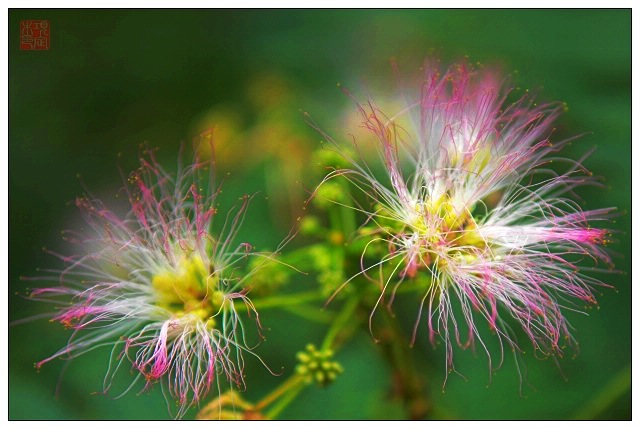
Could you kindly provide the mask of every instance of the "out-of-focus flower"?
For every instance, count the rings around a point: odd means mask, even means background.
[[[413,341],[423,322],[433,344],[439,337],[445,344],[448,369],[453,369],[453,343],[465,348],[480,344],[492,356],[480,334],[478,322],[488,323],[503,345],[519,350],[509,319],[517,320],[537,351],[545,355],[563,355],[563,345],[576,346],[563,311],[579,308],[577,303],[595,304],[594,286],[607,286],[591,274],[612,267],[610,259],[603,249],[609,231],[589,226],[591,222],[610,218],[613,209],[583,210],[571,198],[574,187],[596,182],[579,162],[553,156],[566,142],[551,143],[551,126],[562,106],[558,104],[535,105],[527,96],[508,104],[497,73],[485,70],[475,71],[460,63],[443,72],[427,64],[421,86],[403,95],[408,101],[406,107],[394,116],[386,116],[373,101],[358,105],[364,128],[369,132],[380,156],[381,168],[377,169],[369,153],[376,150],[370,141],[356,141],[354,148],[358,156],[350,156],[341,145],[324,135],[351,164],[350,168],[334,170],[325,180],[338,176],[348,177],[370,202],[357,208],[367,216],[368,224],[362,233],[371,234],[370,247],[385,246],[388,250],[378,262],[362,268],[362,274],[380,271],[381,295],[373,311],[387,298],[390,306],[396,293],[408,278],[422,286],[413,333]],[[556,173],[549,164],[566,162],[565,173]]]
[[[245,104],[242,109],[231,106],[216,106],[205,112],[193,123],[192,132],[199,135],[205,143],[198,146],[196,151],[205,159],[213,158],[217,163],[233,169],[234,175],[254,172],[258,169],[264,172],[264,183],[270,201],[271,221],[279,227],[287,227],[300,216],[305,196],[305,192],[302,184],[310,162],[312,141],[310,131],[302,119],[299,109],[300,103],[300,93],[291,82],[290,78],[273,71],[264,71],[246,82]],[[213,139],[213,146],[206,143],[208,139]]]
[[[247,296],[248,282],[259,264],[241,274],[241,263],[251,251],[251,245],[236,240],[250,197],[240,198],[237,209],[219,215],[216,199],[221,189],[215,187],[211,162],[197,159],[191,164],[180,167],[176,175],[169,174],[158,164],[153,150],[145,150],[140,167],[129,175],[124,188],[131,205],[130,211],[123,218],[89,195],[75,200],[89,228],[82,232],[68,232],[66,238],[79,248],[78,253],[70,256],[58,255],[66,265],[65,269],[40,278],[57,284],[32,290],[32,298],[56,303],[58,311],[53,319],[73,331],[67,346],[38,363],[37,368],[55,358],[72,358],[102,346],[114,346],[103,389],[108,390],[116,373],[130,361],[138,380],[143,378],[146,387],[160,380],[164,392],[177,400],[179,417],[213,388],[217,390],[226,383],[243,387],[243,352],[253,353],[245,340],[245,318],[254,319],[259,334],[261,328],[257,311]]]
[[[242,116],[238,110],[232,106],[218,106],[203,113],[192,125],[192,135],[200,135],[195,149],[202,160],[213,160],[223,165],[234,169],[246,162],[246,152],[243,147],[246,139],[244,133],[245,126]]]

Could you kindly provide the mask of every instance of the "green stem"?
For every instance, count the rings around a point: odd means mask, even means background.
[[[351,235],[357,228],[356,226],[355,215],[354,216],[355,211],[349,208],[344,206],[340,206],[340,213],[342,220],[342,228],[346,238],[350,237]]]
[[[276,403],[266,415],[267,419],[273,420],[295,399],[305,386],[305,384],[300,379],[300,384],[291,388],[280,400],[280,401]]]
[[[254,408],[256,410],[261,410],[273,402],[293,388],[298,384],[302,382],[301,378],[297,375],[293,375],[286,380],[278,387],[261,400]]]
[[[602,389],[575,414],[573,420],[593,420],[606,410],[617,400],[628,391],[631,386],[631,367],[628,365],[617,373],[614,378],[607,383],[603,389]]]
[[[360,298],[358,295],[354,295],[344,304],[339,315],[335,318],[326,335],[321,347],[322,350],[335,349],[335,340],[339,334],[348,323],[355,323],[351,320],[351,316],[357,308]]]
[[[255,409],[260,410],[277,400],[275,404],[265,416],[270,419],[276,418],[298,395],[306,385],[301,377],[297,375],[293,375],[256,405]],[[335,318],[326,335],[322,345],[322,350],[335,349],[335,341],[340,332],[350,320],[350,317],[357,307],[359,300],[359,296],[355,295],[345,303],[337,317]]]
[[[325,300],[327,298],[319,291],[313,290],[303,292],[271,297],[253,299],[252,302],[257,309],[271,308],[284,306],[288,307],[294,305],[317,301]],[[410,285],[412,286],[402,287],[397,290],[396,294],[412,292],[422,290],[424,289],[424,285]],[[245,309],[246,305],[240,302],[234,303],[235,309]]]
[[[403,334],[396,319],[385,311],[381,311],[384,317],[388,331],[381,339],[384,352],[392,368],[396,372],[397,388],[400,398],[403,402],[407,410],[410,419],[415,420],[423,419],[429,415],[432,410],[432,406],[428,400],[424,390],[425,385],[422,374],[418,372],[406,338]]]
[[[283,310],[302,318],[318,323],[326,324],[330,323],[333,319],[334,313],[329,311],[323,311],[318,308],[306,305],[301,305],[295,306],[283,306],[282,309]]]
[[[335,209],[330,209],[328,213],[329,217],[329,222],[332,230],[335,231],[342,232],[342,225],[341,218],[342,218],[339,211]]]
[[[318,301],[326,299],[319,291],[311,291],[302,292],[285,295],[279,295],[263,298],[257,298],[252,300],[253,305],[258,309],[262,309],[271,307],[275,307],[296,305],[308,302]],[[244,304],[240,303],[235,304],[236,308],[242,308]]]

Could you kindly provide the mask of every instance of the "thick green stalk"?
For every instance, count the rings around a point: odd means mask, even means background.
[[[425,390],[425,383],[422,374],[417,371],[416,365],[410,348],[408,339],[404,336],[396,319],[390,315],[387,311],[381,310],[384,315],[385,326],[380,337],[381,343],[386,359],[390,364],[394,373],[394,390],[404,404],[410,419],[414,420],[425,419],[430,413],[431,409],[431,405],[427,398]]]

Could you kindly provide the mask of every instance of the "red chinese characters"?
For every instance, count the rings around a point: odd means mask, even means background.
[[[50,50],[50,25],[48,20],[20,20],[20,50]]]

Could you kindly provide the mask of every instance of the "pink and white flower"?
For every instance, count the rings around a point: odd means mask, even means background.
[[[490,350],[481,337],[478,322],[488,323],[502,344],[514,350],[520,350],[508,321],[515,318],[531,341],[535,350],[545,355],[563,355],[563,345],[576,346],[565,315],[568,310],[579,310],[578,303],[595,304],[594,289],[606,285],[591,274],[611,267],[611,259],[602,247],[608,240],[608,230],[591,227],[591,223],[610,218],[614,209],[582,210],[571,197],[577,185],[598,184],[580,162],[559,158],[556,154],[567,141],[551,143],[552,125],[562,106],[557,104],[536,105],[526,96],[510,103],[496,72],[472,69],[460,63],[443,72],[427,64],[422,85],[403,95],[408,106],[394,116],[386,116],[373,101],[358,105],[363,126],[372,138],[353,143],[356,156],[325,134],[332,145],[350,164],[351,168],[332,171],[325,180],[338,176],[346,177],[368,198],[370,206],[359,204],[357,209],[367,215],[367,233],[372,235],[370,245],[384,243],[388,251],[377,263],[362,266],[361,275],[380,269],[381,295],[371,315],[384,300],[390,305],[396,292],[409,278],[423,283],[412,341],[423,324],[433,344],[440,338],[445,344],[448,369],[453,369],[453,343],[465,348],[480,344],[491,358]],[[552,169],[552,163],[565,164],[563,174]],[[370,151],[379,152],[380,165],[375,165]]]
[[[53,318],[73,331],[67,346],[36,364],[37,368],[55,358],[69,359],[103,346],[112,346],[113,350],[104,386],[105,392],[109,389],[114,375],[130,362],[136,373],[136,380],[143,379],[146,387],[160,380],[165,393],[176,400],[178,417],[210,391],[225,383],[243,387],[244,352],[253,353],[245,341],[244,318],[251,319],[261,329],[257,311],[247,296],[247,282],[253,271],[240,273],[238,266],[252,250],[249,243],[237,243],[237,235],[250,198],[246,196],[240,199],[239,208],[219,216],[216,198],[221,189],[215,187],[213,179],[213,162],[196,159],[192,165],[180,166],[176,175],[169,174],[158,164],[153,150],[145,150],[140,167],[128,176],[124,189],[132,208],[124,217],[116,214],[90,195],[77,198],[76,202],[89,228],[82,232],[66,232],[66,237],[80,252],[69,256],[56,254],[67,266],[62,270],[49,270],[49,274],[35,279],[51,282],[52,286],[33,289],[31,296],[35,299],[56,303],[58,311]]]

